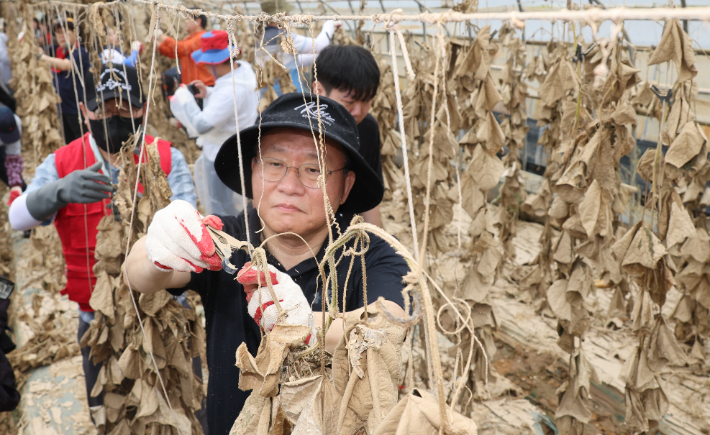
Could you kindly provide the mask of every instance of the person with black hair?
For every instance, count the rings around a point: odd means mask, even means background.
[[[206,65],[199,65],[192,59],[191,54],[197,50],[201,49],[201,37],[206,31],[207,23],[207,19],[206,15],[201,15],[194,20],[188,19],[185,22],[185,29],[188,33],[187,37],[179,41],[166,35],[158,28],[155,32],[155,38],[159,43],[158,50],[160,54],[174,60],[177,54],[180,63],[181,79],[182,84],[188,85],[198,79],[208,86],[213,86],[216,80]]]
[[[229,188],[252,199],[254,207],[237,216],[203,216],[186,202],[176,201],[155,213],[146,235],[134,244],[125,262],[124,277],[135,291],[150,294],[168,289],[171,294],[178,294],[189,288],[200,294],[206,317],[207,360],[209,371],[207,408],[209,435],[228,435],[250,392],[239,389],[240,370],[235,365],[235,350],[244,345],[253,356],[257,353],[263,334],[259,328],[271,331],[278,317],[278,308],[266,298],[270,289],[259,286],[259,280],[246,280],[224,269],[206,225],[218,229],[235,238],[263,248],[275,293],[283,307],[288,307],[288,325],[311,326],[311,335],[304,338],[304,343],[313,346],[317,340],[314,325],[322,325],[323,289],[331,286],[321,281],[323,271],[337,278],[337,302],[345,313],[368,307],[379,311],[374,304],[380,298],[388,311],[396,316],[404,316],[403,279],[409,272],[408,264],[386,241],[373,233],[369,233],[368,248],[359,261],[339,261],[330,265],[325,259],[330,231],[337,232],[336,225],[326,218],[326,209],[333,208],[339,228],[346,226],[337,212],[358,213],[372,209],[382,200],[384,185],[361,155],[355,118],[336,101],[306,93],[288,93],[280,97],[261,113],[260,122],[244,129],[224,142],[214,162],[216,173]],[[331,323],[322,342],[330,354],[345,333],[343,320],[339,318]],[[255,276],[247,250],[236,250],[229,259],[234,268]],[[336,259],[356,248],[356,239],[350,239],[334,253]],[[316,149],[314,135],[322,140]]]
[[[312,89],[316,94],[328,97],[343,105],[356,120],[360,143],[360,153],[381,180],[383,179],[380,146],[380,133],[378,124],[374,117],[369,114],[373,99],[377,92],[380,81],[380,70],[374,57],[370,51],[360,46],[352,45],[330,46],[324,49],[317,58],[313,73],[314,80]],[[366,222],[382,227],[379,204],[372,209],[360,213]],[[349,223],[351,219],[343,219]]]
[[[41,48],[36,56],[49,64],[54,74],[54,83],[61,100],[60,106],[65,142],[69,143],[82,136],[82,123],[79,112],[79,103],[84,103],[84,90],[83,85],[84,79],[91,74],[89,70],[91,66],[88,52],[78,41],[74,20],[70,17],[65,20],[56,20],[53,25],[54,34],[57,44],[54,50],[56,57],[46,55]]]

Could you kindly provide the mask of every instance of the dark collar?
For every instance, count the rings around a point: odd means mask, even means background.
[[[328,244],[327,239],[316,253],[316,258],[310,257],[295,266],[290,270],[286,270],[282,264],[271,254],[264,245],[268,263],[276,267],[281,271],[287,274],[293,278],[317,269],[324,256]],[[250,207],[248,211],[248,218],[251,244],[254,246],[259,246],[262,240],[261,233],[256,231],[261,230],[261,223],[256,210]],[[337,230],[337,226],[333,225],[334,237],[338,238]],[[336,220],[339,224],[340,228],[344,228],[342,223],[336,215]],[[238,219],[243,219],[243,215],[239,215]],[[346,246],[351,245],[348,242]]]

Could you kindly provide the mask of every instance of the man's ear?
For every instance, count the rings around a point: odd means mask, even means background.
[[[315,80],[313,84],[312,90],[313,89],[315,94],[322,96],[328,96],[325,88],[319,81]]]
[[[356,175],[354,171],[349,170],[344,181],[343,188],[343,193],[340,204],[343,204],[347,199],[356,179]]]

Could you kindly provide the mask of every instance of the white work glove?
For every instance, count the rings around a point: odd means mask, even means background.
[[[131,43],[131,51],[136,51],[140,53],[142,50],[142,44],[140,41],[136,40]]]
[[[294,325],[307,326],[311,328],[311,334],[306,338],[305,343],[310,346],[317,341],[314,317],[309,305],[300,287],[289,276],[269,264],[269,268],[273,289],[282,309],[286,314],[281,323],[287,325]],[[244,287],[247,294],[248,310],[249,314],[259,325],[263,330],[272,331],[278,319],[278,310],[272,299],[263,271],[261,274],[261,281],[258,280],[257,271],[249,261],[238,274],[237,279]]]
[[[204,217],[188,202],[181,200],[176,200],[155,214],[147,232],[145,247],[148,257],[158,270],[167,272],[173,270],[184,272],[201,272],[205,269],[216,271],[222,268],[221,261],[216,253],[215,245],[205,225],[209,225],[217,230],[221,230],[223,225],[220,219],[215,216]]]
[[[155,39],[155,40],[159,40],[159,38],[165,33],[160,29],[155,29],[153,34]]]

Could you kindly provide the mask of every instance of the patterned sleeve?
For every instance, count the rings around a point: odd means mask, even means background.
[[[179,199],[189,202],[193,207],[197,207],[197,200],[191,172],[183,155],[178,149],[171,147],[171,170],[167,177],[167,180],[173,194],[171,198],[172,201]]]

